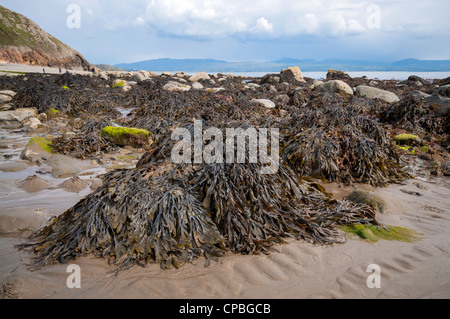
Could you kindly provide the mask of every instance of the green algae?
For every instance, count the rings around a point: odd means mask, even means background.
[[[357,236],[366,241],[371,242],[376,242],[382,239],[391,241],[412,242],[416,241],[420,239],[422,234],[410,229],[404,227],[394,226],[380,226],[360,224],[354,224],[356,225],[344,226],[340,228],[346,232]]]
[[[44,138],[40,137],[34,137],[30,139],[28,143],[28,146],[30,146],[34,144],[38,146],[45,151],[51,153],[53,149],[51,146],[52,142]]]

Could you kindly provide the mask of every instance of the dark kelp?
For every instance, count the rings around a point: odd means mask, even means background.
[[[160,263],[162,267],[178,266],[203,254],[208,261],[228,251],[247,254],[267,252],[273,244],[283,242],[287,237],[307,240],[312,243],[329,244],[342,241],[336,226],[358,223],[376,225],[375,212],[371,207],[343,201],[331,200],[311,183],[303,180],[283,162],[276,174],[266,175],[260,173],[261,164],[203,164],[197,165],[173,164],[168,157],[173,143],[167,136],[155,142],[152,149],[143,156],[135,168],[111,171],[103,178],[103,185],[57,218],[49,225],[32,235],[31,242],[20,247],[31,248],[36,255],[32,261],[32,269],[55,263],[64,263],[78,256],[92,254],[106,258],[120,270],[136,264],[151,262]]]

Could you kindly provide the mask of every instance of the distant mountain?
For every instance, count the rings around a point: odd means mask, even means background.
[[[161,71],[194,71],[201,70],[205,71],[214,70],[219,70],[226,66],[229,62],[211,59],[172,59],[164,58],[162,59],[158,59],[143,61],[132,63],[124,63],[113,65],[116,67],[125,69],[130,70],[138,70]]]
[[[25,17],[0,5],[0,60],[9,63],[25,64],[38,66],[59,67],[67,69],[80,70],[90,70],[90,64],[81,54],[43,30],[35,23]]]
[[[95,67],[103,71],[127,71],[124,69],[116,67],[106,64],[94,64]]]
[[[265,62],[232,62],[210,59],[156,59],[131,63],[122,63],[113,66],[129,70],[164,71],[168,71],[172,72],[176,71],[197,72],[201,71],[210,72],[278,72],[282,69],[295,65],[299,66],[302,71],[326,71],[329,69],[348,71],[450,71],[450,60],[425,60],[409,59],[398,61],[391,63],[372,61],[341,59],[329,59],[321,61],[317,61],[313,59],[282,58],[278,60]]]

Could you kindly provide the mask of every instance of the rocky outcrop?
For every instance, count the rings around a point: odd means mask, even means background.
[[[89,62],[78,52],[41,29],[37,24],[24,16],[0,6],[0,60],[10,63],[49,67],[60,67],[66,69],[79,70],[83,70],[87,71],[91,68]]]

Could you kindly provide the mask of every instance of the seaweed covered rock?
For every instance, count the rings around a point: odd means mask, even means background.
[[[149,132],[144,129],[131,128],[125,127],[107,126],[102,129],[101,133],[102,137],[106,138],[112,142],[118,145],[122,146],[126,146],[128,145],[133,147],[140,148],[148,145],[150,141],[149,140]]]
[[[285,146],[281,154],[282,158],[296,171],[301,175],[318,178],[328,181],[338,181],[348,184],[356,182],[368,183],[376,186],[380,186],[401,181],[409,176],[402,169],[400,158],[393,143],[389,138],[383,128],[375,121],[364,115],[356,115],[346,109],[332,106],[327,108],[319,108],[301,113],[298,118],[294,118],[296,125],[286,137],[284,142]]]
[[[356,223],[376,225],[375,213],[371,207],[343,201],[332,200],[318,190],[315,184],[303,180],[283,162],[274,175],[261,174],[261,164],[207,164],[193,165],[172,163],[168,156],[174,143],[167,135],[156,141],[154,147],[142,157],[134,169],[113,170],[104,176],[102,185],[96,190],[57,218],[52,223],[33,234],[30,242],[19,247],[30,248],[36,254],[30,266],[36,268],[55,263],[65,263],[79,256],[92,254],[106,258],[120,269],[150,262],[160,263],[162,267],[178,267],[183,263],[203,255],[208,263],[228,251],[236,253],[250,254],[268,251],[273,244],[283,242],[285,238],[296,238],[319,244],[330,244],[343,241],[337,227]]]

